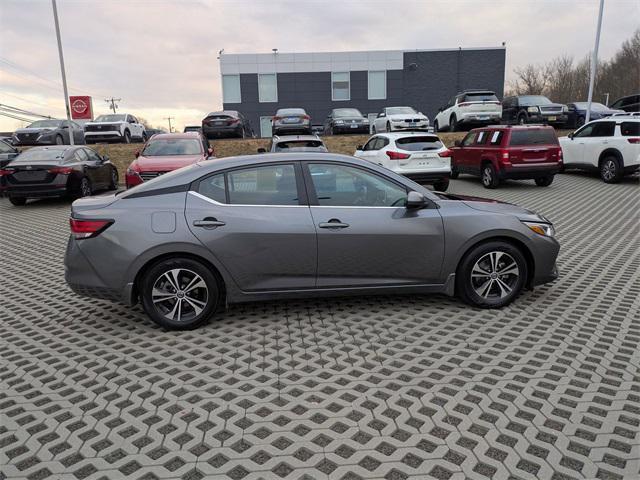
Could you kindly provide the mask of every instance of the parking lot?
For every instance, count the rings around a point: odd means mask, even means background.
[[[562,247],[559,259],[560,279],[524,295],[509,307],[493,311],[474,309],[444,296],[359,297],[232,306],[217,320],[193,332],[164,332],[139,310],[75,296],[64,284],[62,260],[68,233],[69,200],[44,200],[17,209],[0,198],[0,241],[3,261],[0,343],[0,478],[129,478],[332,479],[443,479],[488,478],[505,479],[638,478],[640,472],[640,261],[638,176],[611,186],[588,174],[557,175],[551,187],[539,188],[531,181],[509,183],[494,191],[484,190],[478,180],[466,176],[451,182],[450,192],[503,199],[539,211],[554,221]]]

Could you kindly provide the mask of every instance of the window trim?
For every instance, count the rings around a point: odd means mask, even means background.
[[[368,93],[368,100],[387,100],[387,70],[368,70],[367,73]],[[371,89],[370,74],[372,73],[384,73],[384,96],[380,97],[375,97],[371,95]]]
[[[258,73],[257,75],[258,89],[258,102],[261,103],[277,103],[278,101],[278,80],[277,73],[273,72],[275,73]],[[274,76],[275,80],[275,100],[264,100],[261,98],[260,91],[260,77],[262,76]]]
[[[241,103],[242,101],[242,95],[240,79],[240,74],[221,74],[221,78],[222,96],[223,103],[234,104]],[[233,101],[225,101],[224,77],[236,77],[238,80],[238,100],[237,102]]]
[[[331,74],[331,97],[332,101],[350,101],[351,99],[351,92],[350,71],[332,71]],[[348,92],[348,98],[344,99],[336,99],[334,96],[334,75],[337,74],[344,74],[346,73],[347,74],[349,78],[348,83],[349,83]]]

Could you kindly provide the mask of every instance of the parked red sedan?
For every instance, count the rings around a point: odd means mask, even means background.
[[[498,125],[471,130],[462,141],[456,141],[451,151],[452,158],[451,167],[451,178],[455,179],[462,173],[480,176],[484,187],[497,188],[503,179],[533,179],[538,186],[549,186],[553,181],[554,175],[560,171],[563,165],[562,152],[553,127],[541,125],[530,125],[518,126]]]
[[[136,158],[126,170],[126,186],[129,188],[168,172],[190,165],[199,161],[211,158],[214,154],[213,150],[209,145],[208,141],[200,132],[190,132],[186,133],[156,134],[148,140],[141,152],[136,152]]]

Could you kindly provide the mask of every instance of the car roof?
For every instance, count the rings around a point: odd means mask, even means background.
[[[29,149],[30,150],[58,150],[63,151],[80,148],[82,147],[89,148],[83,145],[51,145],[49,146],[35,146]]]
[[[393,139],[414,136],[433,136],[438,137],[437,133],[429,132],[405,131],[407,132],[383,132],[375,134],[375,136],[382,136]]]
[[[539,124],[517,125],[503,125],[488,125],[484,127],[475,128],[470,131],[474,131],[488,129],[493,129],[514,130],[540,129],[542,128],[549,129],[553,129],[553,127],[549,125]]]
[[[490,93],[495,94],[495,92],[489,89],[467,89],[469,90],[464,90],[458,93],[458,95],[469,93]]]
[[[226,114],[227,115],[238,115],[239,113],[238,111],[230,110],[224,110],[220,111],[213,111],[207,114],[206,116]]]
[[[286,135],[282,136],[273,136],[272,140],[275,142],[295,141],[300,140],[300,141],[309,140],[322,141],[318,135]]]

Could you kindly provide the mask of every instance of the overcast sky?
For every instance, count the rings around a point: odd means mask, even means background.
[[[282,52],[331,51],[385,49],[418,49],[499,46],[505,40],[507,47],[507,77],[511,77],[513,68],[523,64],[544,62],[564,53],[582,60],[593,47],[599,0],[410,1],[374,0],[222,1],[200,0],[57,0],[70,94],[93,95],[95,114],[105,113],[108,109],[104,99],[111,96],[122,98],[119,111],[132,113],[148,119],[153,125],[167,126],[164,117],[173,116],[179,130],[186,124],[199,124],[204,114],[221,107],[221,92],[217,52],[224,47],[226,53],[270,52],[273,47]],[[54,116],[64,116],[63,96],[50,0],[0,0],[0,103]],[[605,0],[600,58],[609,58],[634,31],[640,17],[640,2],[636,0]],[[0,131],[9,131],[24,124],[0,115]]]

